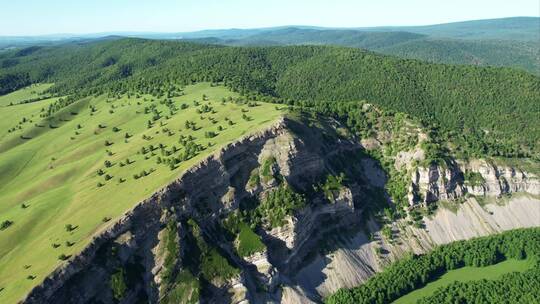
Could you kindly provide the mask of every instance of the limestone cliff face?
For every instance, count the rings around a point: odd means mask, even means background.
[[[414,228],[403,220],[392,223],[392,239],[381,233],[381,228],[372,215],[388,197],[384,194],[385,174],[375,161],[361,153],[362,147],[356,140],[343,138],[336,131],[337,122],[329,120],[316,127],[309,127],[296,120],[282,119],[266,130],[245,137],[203,160],[161,190],[138,204],[123,217],[103,230],[79,255],[73,257],[35,288],[23,303],[183,303],[191,300],[202,303],[303,303],[320,302],[323,297],[340,288],[356,286],[407,252],[424,252],[430,250],[434,245],[519,227],[540,226],[540,201],[533,197],[515,197],[505,205],[481,205],[471,197],[455,213],[442,208],[432,217],[424,219],[425,229]],[[412,178],[411,203],[454,199],[469,194],[491,196],[518,192],[539,194],[538,177],[509,167],[497,167],[483,161],[456,164],[450,168],[431,167],[415,171]],[[287,184],[306,198],[305,206],[286,215],[282,224],[277,226],[258,225],[252,229],[264,242],[264,249],[242,257],[223,229],[223,219],[240,210],[245,213],[246,201],[260,204],[271,192]],[[204,254],[204,250],[213,254],[212,259],[220,257],[235,270],[230,276],[207,279],[197,274],[202,266],[193,261]],[[126,289],[120,297],[111,290],[111,279],[121,271],[125,271]],[[336,176],[341,173],[347,177],[342,184],[325,188],[324,194],[320,190],[329,175]],[[199,284],[201,290],[195,290],[180,273],[191,272],[197,277],[189,282]]]
[[[329,162],[330,158],[361,147],[353,142],[336,138],[328,144],[317,138],[322,135],[322,130],[312,130],[296,122],[282,119],[270,128],[242,139],[225,147],[217,153],[205,159],[151,197],[141,202],[123,217],[100,233],[81,253],[68,261],[48,277],[27,296],[23,303],[89,303],[94,302],[113,303],[118,301],[111,289],[111,277],[121,269],[136,269],[128,275],[127,289],[120,299],[120,303],[133,303],[140,300],[156,303],[166,299],[172,287],[164,283],[168,272],[179,273],[183,268],[181,261],[199,253],[190,250],[189,239],[194,239],[185,221],[192,220],[201,228],[199,238],[238,270],[238,274],[228,278],[205,282],[204,292],[199,301],[211,303],[238,303],[266,301],[279,302],[283,294],[277,286],[285,281],[289,266],[299,262],[311,246],[316,245],[318,226],[322,218],[354,213],[353,194],[347,186],[337,190],[335,202],[327,202],[324,198],[315,196],[310,198],[309,205],[286,218],[286,223],[278,228],[259,229],[258,233],[268,249],[248,257],[240,257],[236,253],[231,242],[225,239],[220,229],[220,223],[228,214],[238,209],[241,202],[246,199],[263,197],[284,182],[301,191],[308,191],[328,174],[337,172],[338,168]],[[248,186],[252,172],[263,165],[268,158],[275,159],[270,172],[275,176],[268,179],[261,178],[256,185]],[[166,251],[167,243],[170,238],[178,244],[179,252],[172,265],[166,265],[167,255]],[[174,235],[168,235],[171,225],[176,227]],[[358,180],[351,180],[352,187],[362,181]]]
[[[415,170],[412,175],[412,181],[409,198],[409,202],[412,206],[418,203],[428,203],[443,200],[453,200],[464,196],[467,194],[483,196],[493,196],[497,197],[502,195],[520,192],[535,195],[540,195],[540,181],[539,177],[531,173],[525,172],[517,168],[506,166],[498,166],[484,160],[475,160],[468,162],[456,162],[448,166],[443,167],[434,165],[427,167],[422,167]]]

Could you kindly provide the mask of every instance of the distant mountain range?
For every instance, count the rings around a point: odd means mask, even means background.
[[[152,39],[181,39],[204,43],[237,46],[300,45],[333,45],[362,48],[385,54],[440,63],[502,66],[522,69],[534,74],[540,74],[540,17],[513,17],[507,18],[469,21],[423,26],[351,28],[327,28],[312,26],[289,26],[249,29],[222,29],[172,33],[113,32],[79,35],[61,34],[27,37],[0,37],[0,49],[20,48],[35,45],[48,45],[61,43],[80,42],[97,39],[120,37],[134,37]]]
[[[540,38],[540,17],[511,17],[505,18],[466,21],[460,22],[423,26],[388,27],[366,28],[362,28],[363,30],[374,31],[404,31],[427,35],[440,38],[469,39],[494,39],[507,40],[538,41]]]

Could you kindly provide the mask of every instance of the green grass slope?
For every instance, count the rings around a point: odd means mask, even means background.
[[[39,120],[39,113],[42,107],[47,106],[57,99],[50,98],[52,99],[43,100],[39,102],[21,105],[17,104],[22,101],[38,98],[43,91],[51,87],[51,84],[40,84],[31,86],[0,97],[0,117],[4,119],[0,119],[0,130],[4,130],[0,134],[0,141],[1,141],[10,134],[9,129],[14,129],[19,130],[23,128],[23,119],[32,120]],[[13,107],[8,105],[13,104]]]
[[[15,105],[22,102],[27,101],[38,98],[48,89],[54,84],[35,84],[37,85],[32,85],[25,88],[0,97],[0,107],[5,107],[11,105],[9,104]],[[7,108],[2,110],[9,110]]]
[[[15,303],[63,261],[58,257],[73,255],[80,251],[94,235],[105,228],[137,203],[165,185],[201,159],[242,136],[271,124],[282,114],[274,105],[262,103],[248,105],[231,101],[222,102],[222,98],[238,96],[221,86],[213,87],[206,83],[184,87],[184,95],[171,98],[172,102],[150,96],[109,98],[103,95],[83,99],[57,112],[48,121],[40,118],[41,109],[54,102],[57,98],[21,105],[0,107],[0,122],[6,131],[0,141],[0,222],[11,221],[12,225],[0,231],[0,303]],[[25,89],[0,98],[1,105],[29,97],[31,90]],[[18,126],[22,115],[29,119],[15,131],[7,133],[6,127]]]
[[[465,267],[449,271],[436,280],[427,284],[427,285],[408,294],[396,300],[392,303],[399,304],[415,303],[420,299],[431,295],[438,289],[449,285],[454,282],[465,282],[485,279],[490,280],[498,279],[503,275],[512,272],[522,272],[533,267],[536,262],[532,259],[520,260],[510,259],[497,264],[483,267]]]

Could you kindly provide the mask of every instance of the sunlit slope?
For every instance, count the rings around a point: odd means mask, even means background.
[[[3,114],[5,109],[4,107],[9,105],[13,105],[41,97],[41,94],[52,86],[52,84],[36,84],[30,86],[11,93],[6,95],[0,96],[0,105],[3,109],[1,110]]]
[[[10,134],[9,129],[16,128],[17,130],[24,127],[22,122],[23,118],[36,122],[40,120],[39,116],[41,108],[48,106],[48,104],[56,100],[56,98],[53,98],[37,102],[20,105],[18,103],[35,99],[41,97],[38,95],[51,86],[50,84],[42,84],[28,87],[0,97],[0,142]]]
[[[11,224],[0,232],[0,303],[15,303],[62,262],[60,255],[70,256],[80,251],[95,233],[111,223],[137,203],[179,176],[182,172],[209,154],[246,134],[269,125],[282,115],[275,105],[262,103],[237,103],[228,99],[237,95],[222,87],[213,87],[206,83],[184,87],[184,96],[172,97],[172,103],[166,103],[167,98],[154,98],[150,96],[124,96],[119,99],[103,96],[81,100],[55,113],[51,120],[44,121],[39,115],[42,108],[46,108],[54,100],[45,100],[27,104],[0,108],[0,122],[3,126],[0,141],[0,223],[10,220]],[[8,129],[19,124],[22,116],[30,117],[33,113],[32,122],[22,123],[22,128],[8,133]]]
[[[496,280],[501,278],[505,274],[516,272],[523,272],[534,267],[535,263],[534,258],[521,260],[511,259],[496,264],[483,267],[464,267],[448,271],[448,272],[441,275],[437,280],[428,283],[423,287],[415,290],[409,293],[393,302],[395,304],[417,303],[417,301],[425,297],[431,296],[437,289],[445,287],[455,282],[464,282],[484,280]]]

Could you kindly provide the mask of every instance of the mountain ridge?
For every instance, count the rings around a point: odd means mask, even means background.
[[[467,27],[478,27],[479,25],[492,26],[495,24],[500,27],[500,23],[507,24],[511,24],[516,22],[535,23],[540,23],[540,17],[534,16],[518,16],[516,17],[509,17],[471,20],[459,21],[427,25],[411,26],[388,26],[358,27],[328,27],[309,25],[286,25],[257,28],[248,28],[208,29],[195,31],[181,32],[170,32],[166,33],[160,32],[113,31],[97,33],[86,33],[80,34],[62,33],[39,35],[20,35],[0,36],[0,39],[15,38],[38,38],[42,37],[63,38],[91,38],[106,36],[117,35],[121,36],[128,35],[128,36],[135,35],[140,38],[150,38],[144,35],[169,35],[172,37],[184,36],[194,38],[206,38],[211,37],[220,38],[220,34],[225,34],[225,36],[243,36],[248,35],[254,32],[271,31],[287,28],[314,29],[321,30],[350,30],[373,31],[396,31],[394,30],[403,31],[416,32],[415,29],[428,29],[442,27],[455,27],[461,25]],[[245,32],[241,35],[234,32]]]
[[[507,18],[479,20],[422,26],[354,28],[340,28],[309,26],[282,26],[263,28],[241,29],[215,29],[192,32],[161,33],[143,32],[109,32],[77,35],[71,34],[59,34],[31,37],[0,37],[0,51],[36,45],[56,45],[66,43],[80,43],[103,39],[112,36],[118,36],[150,39],[185,40],[202,43],[244,46],[299,45],[335,45],[368,49],[379,53],[414,59],[418,59],[436,63],[464,64],[490,66],[504,66],[522,69],[540,76],[540,30],[540,17],[511,17]]]

